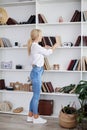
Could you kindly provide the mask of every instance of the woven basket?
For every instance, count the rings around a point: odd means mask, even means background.
[[[68,128],[75,128],[77,124],[76,118],[76,114],[68,114],[64,113],[61,111],[60,110],[59,119],[59,124],[61,127]]]
[[[0,8],[0,24],[6,24],[6,23],[8,19],[8,15],[5,9],[4,8]]]

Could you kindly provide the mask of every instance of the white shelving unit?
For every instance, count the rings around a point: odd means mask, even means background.
[[[82,22],[82,36],[87,36],[87,30],[86,29],[87,28],[87,21],[84,22],[84,21]],[[82,13],[83,11],[87,11],[87,1],[85,0],[82,1]],[[86,56],[87,57],[87,46],[82,46],[82,56]],[[82,78],[83,80],[87,80],[87,71],[82,71]],[[83,40],[82,40],[82,45],[83,45]],[[83,19],[82,19],[83,20]]]
[[[61,39],[62,43],[65,42],[72,42],[74,45],[76,40],[79,35],[87,35],[86,26],[87,26],[86,22],[80,21],[82,22],[70,22],[71,19],[76,9],[77,10],[82,11],[87,9],[87,4],[86,0],[34,0],[36,1],[31,0],[23,1],[23,0],[5,1],[5,0],[0,3],[0,7],[1,7],[5,8],[8,13],[9,17],[11,17],[15,19],[19,22],[27,21],[32,14],[36,15],[36,22],[35,24],[31,24],[9,25],[1,25],[0,28],[0,37],[4,37],[9,38],[12,44],[12,47],[4,48],[0,48],[0,62],[3,61],[13,61],[13,65],[12,69],[1,69],[0,67],[0,77],[4,79],[5,79],[6,86],[9,86],[9,83],[18,81],[24,83],[28,82],[27,81],[27,77],[29,76],[31,68],[29,64],[29,59],[30,61],[27,51],[27,47],[23,47],[24,43],[26,45],[29,38],[31,30],[35,28],[38,28],[42,30],[44,36],[61,36]],[[70,84],[77,84],[81,79],[85,80],[87,79],[87,75],[86,71],[67,71],[67,68],[69,63],[71,59],[81,59],[82,56],[85,55],[87,56],[87,47],[83,47],[81,44],[81,46],[75,47],[76,46],[70,47],[60,47],[55,50],[53,54],[48,57],[49,62],[51,66],[56,63],[60,65],[60,69],[58,70],[45,70],[42,79],[44,81],[51,81],[54,88],[66,86]],[[0,101],[8,100],[13,103],[13,108],[20,107],[18,106],[23,106],[24,108],[24,112],[20,114],[28,115],[27,114],[30,100],[32,96],[32,92],[11,91],[1,90],[0,91]],[[70,103],[76,102],[76,106],[79,107],[79,102],[77,96],[74,94],[52,93],[42,93],[41,91],[41,98],[48,99],[53,99],[54,101],[54,106],[53,115],[51,116],[57,117],[61,108],[62,104],[63,106]],[[38,23],[38,15],[39,13],[44,14],[48,22],[43,24]],[[24,68],[20,70],[15,69],[15,65],[17,65],[18,64],[22,64]],[[59,23],[58,20],[60,16],[62,16],[64,21],[65,22]],[[20,47],[15,48],[14,45],[15,41],[19,43]],[[9,112],[7,113],[11,113],[13,112]]]

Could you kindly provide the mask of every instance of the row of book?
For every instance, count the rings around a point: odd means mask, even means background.
[[[77,39],[74,46],[80,46],[81,44],[81,37],[80,34],[77,38]],[[83,46],[87,46],[87,36],[82,36],[83,44]]]
[[[82,69],[83,71],[87,71],[87,56],[83,56],[82,59]]]
[[[77,22],[81,21],[81,11],[77,10],[76,9],[70,21],[71,22]]]
[[[61,36],[55,36],[57,37],[51,36],[45,36],[41,39],[43,40],[39,43],[42,47],[43,46],[47,45],[52,46],[56,43],[58,43],[58,47],[64,46],[62,42],[61,41]],[[79,35],[76,40],[74,44],[72,45],[75,46],[80,46],[81,44],[81,35]],[[86,47],[87,45],[87,36],[83,36],[83,43]],[[66,42],[67,44],[69,43],[67,42]]]
[[[77,22],[81,21],[81,11],[77,10],[76,9],[70,21],[71,22]],[[38,22],[41,23],[48,23],[47,19],[46,18],[43,14],[38,14]]]
[[[83,71],[87,70],[87,57],[85,56],[83,56],[82,59],[71,59],[68,65],[67,70],[76,71],[80,71],[81,69],[81,61],[82,63],[82,70],[85,70]],[[47,58],[46,56],[45,58],[44,69],[47,70],[51,70],[51,67]]]
[[[2,38],[0,38],[0,47],[12,47],[12,45],[9,39],[4,37]]]
[[[36,23],[36,15],[31,15],[27,21],[21,22],[18,24],[32,24]]]
[[[31,15],[27,21],[19,22],[18,22],[13,18],[9,17],[7,23],[5,23],[9,25],[16,24],[32,24],[36,23],[36,15]],[[76,9],[70,21],[71,22],[76,22],[81,21],[81,12],[77,10]],[[40,14],[42,13],[38,14],[38,23],[48,23],[48,22],[45,16],[43,15],[45,14]],[[83,14],[84,14],[84,18],[83,18],[86,22],[87,18],[87,11],[84,11]]]
[[[52,46],[56,43],[58,43],[60,47],[61,45],[62,47],[61,38],[60,36],[53,37],[55,36],[45,36],[41,39],[43,40],[39,43],[42,47],[43,46],[47,45]]]
[[[79,70],[77,71],[81,70],[81,60],[79,59],[71,59],[67,68],[67,70],[73,70],[71,71]]]
[[[52,84],[49,80],[49,82],[44,82],[43,81],[42,86],[41,90],[42,88],[42,92],[46,92],[50,93],[54,92],[54,89]]]

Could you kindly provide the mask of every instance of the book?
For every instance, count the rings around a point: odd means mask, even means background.
[[[43,48],[46,44],[43,37],[42,36],[42,40],[43,41],[39,42],[39,46],[40,44]]]
[[[38,23],[44,23],[44,21],[41,16],[41,14],[38,14]]]
[[[81,44],[81,37],[80,34],[77,38],[75,43],[74,46],[80,46]]]
[[[81,11],[79,11],[76,18],[75,17],[75,22],[77,22],[81,21]]]
[[[42,13],[41,16],[45,23],[48,23],[46,18]]]
[[[80,21],[78,19],[78,15],[81,15],[79,14],[81,13],[77,10],[76,9],[70,21],[71,22],[75,22]],[[79,17],[80,17],[80,16],[79,16]]]
[[[54,92],[54,89],[51,82],[48,82],[46,83],[50,92]]]
[[[81,69],[81,59],[79,59],[77,69],[79,72]]]
[[[48,44],[47,43],[45,37],[43,37],[42,40],[42,42],[44,46]]]
[[[77,68],[79,60],[77,59],[73,67],[73,69],[74,71],[78,69]]]
[[[4,47],[4,44],[1,38],[0,39],[0,47]]]
[[[86,70],[85,61],[85,56],[83,56],[82,59],[82,70],[85,71]]]
[[[31,24],[36,23],[36,16],[35,15],[31,15],[27,22],[27,24]]]
[[[42,88],[41,86],[42,92],[47,92],[47,91],[44,85],[44,82],[42,82]]]
[[[85,55],[85,68],[87,72],[87,57]]]
[[[83,46],[87,46],[87,36],[83,36]]]
[[[42,14],[38,14],[38,22],[41,23],[47,23],[47,21],[44,15]]]
[[[56,42],[56,38],[53,36],[44,36],[42,39],[42,41],[44,45],[53,46]]]
[[[70,70],[74,70],[73,69],[76,63],[77,59],[73,59],[73,62],[71,66]]]
[[[50,70],[51,68],[47,57],[45,57],[44,60],[44,65],[46,70]]]
[[[56,38],[52,36],[50,36],[50,40],[51,40],[53,46],[56,42]]]
[[[44,87],[46,90],[46,92],[50,92],[47,86],[46,82],[43,82]]]
[[[56,36],[56,43],[60,44],[58,45],[61,46],[62,46],[61,37],[60,36]]]
[[[54,92],[54,89],[51,82],[50,81],[48,82],[43,82],[42,87],[42,92],[50,92],[48,93]]]
[[[87,11],[83,11],[83,20],[86,21],[87,21]]]
[[[53,46],[53,43],[50,37],[48,37],[48,38],[50,42],[50,46]]]
[[[85,46],[87,46],[87,36],[85,36]]]
[[[72,59],[69,64],[67,68],[67,70],[73,70],[73,68],[77,60],[78,59]]]
[[[45,45],[52,46],[50,42],[49,37],[45,36],[43,38]]]

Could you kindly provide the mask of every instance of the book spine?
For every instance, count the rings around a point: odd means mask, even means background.
[[[51,82],[47,82],[47,86],[48,86],[50,92],[54,92],[54,90],[53,86]]]
[[[42,18],[41,14],[38,14],[38,22],[41,23],[45,23],[43,19]]]
[[[67,70],[73,70],[73,68],[77,60],[78,59],[72,59],[69,64]]]
[[[75,22],[76,20],[76,18],[79,12],[80,11],[76,10],[75,11],[70,21],[71,22]]]
[[[77,59],[74,65],[73,70],[75,71],[77,67],[79,60]]]
[[[51,44],[49,39],[46,35],[44,38],[46,45],[51,46]]]
[[[67,66],[67,70],[71,70],[73,62],[73,61],[72,59],[69,63],[68,68]]]
[[[74,46],[80,46],[81,44],[81,36],[78,36]]]

